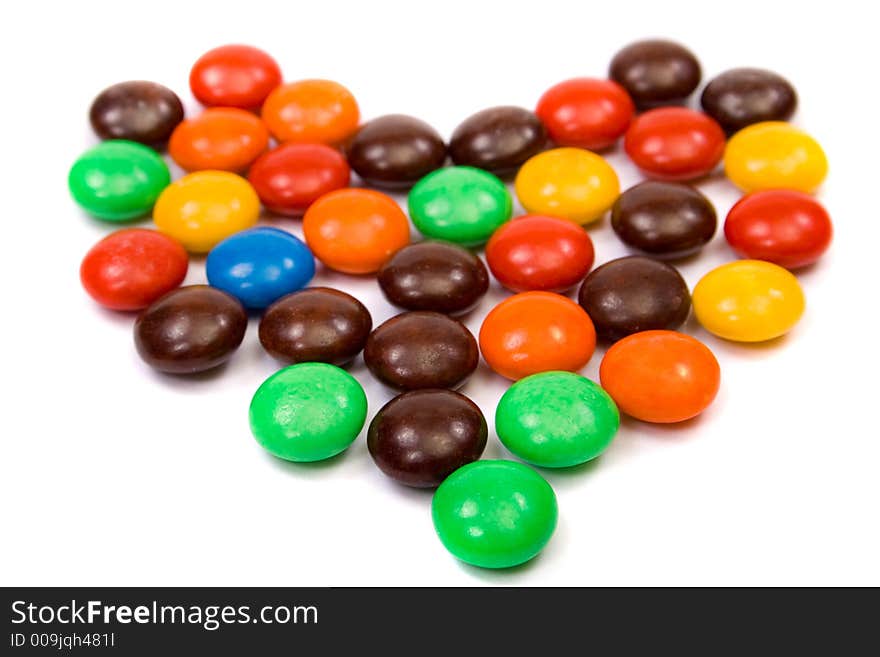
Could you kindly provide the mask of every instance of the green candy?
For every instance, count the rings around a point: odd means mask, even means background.
[[[526,377],[513,384],[501,398],[496,409],[495,425],[498,436],[507,449],[520,458],[536,466],[554,468],[574,466],[589,461],[603,452],[611,442],[619,427],[620,421],[619,412],[613,400],[600,386],[586,378],[570,372],[545,372]]]
[[[76,202],[89,214],[104,220],[118,222],[140,217],[149,213],[160,194],[171,183],[171,176],[167,165],[158,153],[142,144],[123,140],[111,140],[102,143],[81,155],[71,168],[68,178],[70,192]]]
[[[289,461],[308,462],[326,459],[347,449],[357,437],[366,421],[367,401],[363,388],[350,374],[335,366],[322,363],[302,363],[289,366],[270,376],[257,390],[251,402],[249,416],[252,433],[261,446],[275,456]]]
[[[510,218],[512,213],[512,199],[503,182],[492,174],[476,168],[464,166],[454,166],[437,170],[422,178],[411,190],[408,197],[409,213],[417,229],[425,236],[471,246],[479,245],[488,240],[495,230]]]
[[[505,568],[522,564],[536,556],[550,540],[556,526],[558,511],[555,493],[549,484],[534,470],[520,463],[502,460],[482,460],[467,465],[454,472],[437,488],[432,503],[432,513],[435,530],[446,549],[457,558],[469,564],[485,568]]]

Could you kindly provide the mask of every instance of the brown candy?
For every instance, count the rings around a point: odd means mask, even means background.
[[[481,259],[466,249],[454,244],[436,241],[427,241],[407,246],[399,250],[378,272],[378,282],[387,299],[395,305],[410,310],[428,310],[451,314],[462,313],[472,308],[487,291],[489,286],[488,272]]]
[[[686,256],[697,252],[713,238],[717,225],[716,211],[709,199],[692,187],[680,183],[647,181],[636,185],[624,192],[613,205],[611,215],[612,227],[623,242],[630,246],[656,257],[673,258]]]
[[[611,261],[597,268],[587,276],[579,292],[579,303],[592,319],[598,338],[613,342],[636,332],[659,329],[677,329],[687,319],[691,305],[690,295],[685,281],[674,267],[655,259],[639,256],[630,256]]]
[[[373,331],[368,338],[364,352],[365,363],[374,376],[387,385],[400,390],[410,390],[432,388],[456,388],[464,383],[477,367],[479,352],[475,338],[463,324],[441,313],[417,311],[404,313],[388,320]]]
[[[348,363],[357,356],[363,348],[372,328],[372,318],[366,307],[359,301],[350,295],[335,289],[323,287],[313,287],[295,292],[280,299],[267,308],[259,324],[259,339],[265,350],[274,357],[287,363],[322,362],[339,366]]]
[[[225,362],[242,342],[248,323],[247,313],[237,299],[222,291],[206,285],[196,285],[179,288],[168,293],[149,306],[136,320],[134,330],[136,348],[142,359],[153,368],[166,373],[187,374],[208,370]]]
[[[620,50],[611,61],[609,76],[626,89],[639,109],[646,109],[662,105],[681,103],[698,87],[701,77],[701,68],[699,62],[691,51],[677,43],[665,40],[646,40],[633,43]]]
[[[366,182],[371,185],[387,187],[410,187],[421,178],[444,164],[446,157],[446,146],[441,136],[427,123],[410,116],[395,114],[376,118],[361,127],[347,148],[348,161],[352,169]]]
[[[184,119],[184,108],[178,96],[171,90],[154,82],[144,81],[128,81],[113,85],[102,91],[93,101],[90,111],[90,120],[94,130],[103,139],[121,139],[134,141],[158,148],[164,146],[174,129]]]
[[[487,443],[487,424],[481,411],[470,399],[454,391],[430,389],[408,392],[395,397],[380,410],[370,424],[367,440],[368,449],[378,467],[387,475],[402,484],[418,487],[436,487],[449,475],[460,467],[479,459]]]
[[[487,170],[498,175],[510,174],[531,157],[543,150],[547,142],[547,133],[540,119],[531,111],[516,106],[500,106],[479,111],[465,120],[454,130],[449,147],[450,156],[455,164],[471,166]]]
[[[714,118],[728,133],[732,133],[754,123],[766,121],[786,121],[793,115],[797,105],[797,96],[794,88],[785,78],[771,71],[751,68],[740,68],[726,71],[709,82],[701,96],[701,104],[705,112]]]

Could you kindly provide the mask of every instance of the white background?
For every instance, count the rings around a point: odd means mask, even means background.
[[[0,11],[3,322],[0,486],[0,583],[8,585],[528,585],[878,584],[878,329],[877,79],[878,45],[867,3],[739,2],[378,2],[116,2],[3,3]],[[114,227],[85,218],[66,194],[66,170],[94,139],[86,123],[89,103],[102,87],[127,79],[153,79],[174,88],[196,112],[186,81],[191,64],[206,49],[229,42],[252,43],[276,56],[288,80],[319,76],[339,80],[357,95],[364,119],[395,111],[422,117],[448,136],[460,119],[497,103],[532,107],[546,87],[571,76],[604,76],[612,54],[631,40],[649,36],[678,38],[698,53],[707,79],[727,68],[752,64],[773,69],[793,80],[802,101],[796,119],[827,149],[832,171],[820,194],[836,224],[835,244],[819,265],[799,274],[809,303],[803,320],[788,337],[765,345],[740,345],[713,339],[691,321],[685,329],[711,346],[722,365],[722,392],[710,410],[684,426],[662,427],[625,420],[614,443],[598,461],[569,471],[544,471],[559,495],[559,528],[542,557],[511,572],[482,571],[457,563],[432,532],[430,493],[398,487],[373,467],[362,436],[346,454],[322,465],[285,464],[266,455],[250,436],[246,413],[253,390],[279,366],[261,351],[253,320],[244,343],[227,368],[192,380],[157,375],[139,361],[131,340],[132,317],[101,310],[80,290],[77,267],[87,248]],[[370,307],[376,324],[394,314],[373,281],[322,272],[314,280],[353,292]],[[482,365],[463,391],[483,408],[491,427],[496,402],[507,384]],[[680,265],[689,283],[732,256],[719,233],[702,255]],[[605,220],[591,229],[599,263],[626,254]],[[719,175],[700,184],[723,217],[739,193]],[[358,362],[351,372],[366,386],[372,415],[390,397]],[[494,283],[490,294],[466,321],[475,334],[485,313],[505,295]],[[640,179],[620,150],[608,155],[626,188]],[[492,432],[485,457],[508,457]],[[202,261],[192,264],[187,283],[204,282]],[[596,379],[601,349],[583,372]],[[298,222],[282,219],[278,224],[299,234]]]

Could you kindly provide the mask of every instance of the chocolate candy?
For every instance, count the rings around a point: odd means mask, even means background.
[[[446,146],[441,136],[427,123],[410,116],[395,114],[376,118],[362,126],[355,135],[347,150],[348,160],[351,167],[369,185],[389,187],[408,187],[430,172],[443,166],[446,156]]]
[[[381,290],[392,304],[409,310],[427,310],[452,314],[461,313],[471,309],[488,290],[489,282],[487,270],[481,259],[466,249],[451,243],[435,241],[426,241],[401,248],[380,270],[377,277]]]
[[[184,119],[184,108],[178,96],[171,90],[157,83],[145,81],[128,81],[113,85],[104,90],[95,98],[90,109],[90,121],[96,133],[103,139],[121,139],[134,141],[155,147],[163,147],[174,129]]]
[[[703,91],[701,97],[701,104],[705,112],[711,116],[730,134],[752,124],[767,121],[786,121],[793,115],[797,104],[797,96],[794,88],[789,81],[772,71],[750,68],[739,68],[724,72],[710,81]]]
[[[463,384],[477,367],[479,355],[477,344],[473,336],[463,324],[440,313],[419,311],[404,313],[388,320],[373,331],[368,338],[364,352],[365,363],[375,377],[387,385],[400,390],[410,390],[430,388],[456,388]]]
[[[341,365],[348,363],[363,349],[372,328],[372,319],[368,310],[362,303],[350,295],[335,289],[323,287],[313,287],[290,294],[278,300],[267,309],[259,323],[259,339],[265,350],[274,357],[287,363],[320,362]]]
[[[531,111],[516,106],[499,106],[480,111],[464,120],[454,131],[449,146],[449,154],[456,165],[465,165],[487,170],[498,175],[505,175],[513,172],[528,159],[542,150],[547,142],[546,129],[538,117]]]
[[[633,333],[655,329],[674,329],[682,325],[687,318],[691,307],[691,299],[685,281],[674,267],[654,259],[640,256],[630,256],[611,261],[601,266],[588,275],[579,291],[579,303],[586,310],[593,322],[597,335],[602,339],[613,342]]]
[[[148,307],[137,319],[134,330],[136,348],[142,359],[153,368],[166,373],[187,374],[208,370],[225,362],[242,342],[248,323],[247,315],[241,304],[231,295],[206,285],[196,285],[179,288],[165,295]]]
[[[418,390],[399,395],[386,404],[377,414],[370,424],[367,440],[368,449],[378,467],[387,475],[402,484],[417,487],[436,487],[449,475],[460,467],[479,459],[486,445],[488,432],[485,419],[479,408],[465,396],[449,390]]]
[[[655,107],[659,105],[682,103],[698,87],[701,77],[701,68],[699,62],[691,51],[677,43],[665,40],[645,40],[633,43],[619,51],[612,60],[609,72],[610,77],[625,88],[640,109]]]
[[[625,191],[613,205],[611,216],[613,229],[625,244],[657,257],[677,258],[697,253],[713,236],[717,226],[717,216],[712,203],[696,189],[684,184],[669,182],[647,181],[636,185]]]

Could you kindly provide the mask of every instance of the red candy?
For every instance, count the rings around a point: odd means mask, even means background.
[[[344,157],[333,148],[320,144],[287,143],[265,153],[255,161],[249,172],[248,179],[256,191],[262,203],[273,212],[288,215],[301,215],[319,197],[329,192],[348,186],[350,177],[349,165]]]
[[[280,68],[273,58],[260,49],[245,45],[227,45],[210,50],[197,60],[190,73],[190,87],[195,97],[206,106],[223,106],[250,109],[258,108],[272,90],[280,84],[282,80]]]
[[[574,286],[584,278],[592,266],[594,259],[594,250],[591,238],[582,227],[568,220],[555,217],[538,215],[526,215],[502,225],[493,235],[486,246],[487,262],[495,278],[508,289],[518,292],[531,290],[564,291]]]
[[[683,181],[701,177],[711,172],[721,160],[725,145],[725,135],[720,125],[706,114],[681,107],[668,107],[648,111],[636,118],[626,132],[624,145],[626,152],[633,162],[649,177],[662,180]]]
[[[167,292],[179,286],[184,280],[188,266],[188,256],[183,246],[171,238],[157,231],[137,228],[118,230],[106,237],[93,246],[83,259],[80,270],[81,282],[88,294],[99,304],[109,309],[127,311],[143,309]]]
[[[614,81],[590,78],[575,78],[557,84],[544,93],[537,104],[536,113],[546,127],[551,138],[558,145],[571,146],[594,150],[607,148],[613,145],[627,130],[635,111],[633,102],[625,90]]]
[[[817,261],[830,245],[833,232],[830,218],[824,207],[811,196],[803,192],[779,189],[754,192],[744,197],[733,206],[727,216],[724,227],[725,238],[736,253],[745,258],[768,261],[790,269],[806,266]]]

